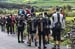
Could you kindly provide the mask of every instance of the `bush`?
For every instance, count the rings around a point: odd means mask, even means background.
[[[75,16],[75,12],[68,12],[68,16]]]
[[[16,13],[17,15],[18,10],[16,9],[4,9],[6,8],[2,9],[0,7],[0,14],[12,14]]]

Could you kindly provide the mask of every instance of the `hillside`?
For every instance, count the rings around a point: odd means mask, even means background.
[[[38,0],[30,0],[32,1],[28,0],[0,0],[0,2],[7,3],[12,3],[19,4],[23,4],[27,2],[33,2]]]
[[[25,4],[23,3],[30,2],[38,2],[36,3],[43,2],[60,2],[64,1],[67,2],[65,1],[71,2],[75,2],[75,0],[0,0],[0,2],[12,3]]]
[[[75,0],[0,0],[0,2],[7,3],[8,3],[21,4],[29,4],[33,6],[40,6],[38,7],[45,6],[55,6],[60,5],[58,6],[65,5],[69,5],[74,6],[75,2]]]

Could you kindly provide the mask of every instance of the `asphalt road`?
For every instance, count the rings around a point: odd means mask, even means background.
[[[31,47],[28,47],[27,44],[27,39],[23,40],[26,42],[22,44],[23,43],[18,43],[17,40],[17,36],[13,34],[14,35],[9,35],[5,32],[1,32],[0,30],[0,49],[39,49],[33,45],[35,44],[33,42]],[[47,49],[51,49],[53,46],[50,44],[45,46],[47,46]],[[61,46],[61,49],[67,49],[66,46]]]

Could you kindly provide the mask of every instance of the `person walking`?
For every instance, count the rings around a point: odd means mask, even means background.
[[[60,49],[61,36],[61,33],[64,28],[65,28],[64,23],[64,17],[60,12],[60,8],[56,8],[56,12],[52,15],[52,26],[53,30],[52,28],[53,35],[52,33],[55,43],[54,42],[54,47],[51,49]]]

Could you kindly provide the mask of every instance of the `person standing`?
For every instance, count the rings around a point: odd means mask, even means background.
[[[45,30],[46,34],[46,38],[45,36],[46,40],[46,44],[49,44],[50,38],[50,30],[51,22],[50,18],[47,13],[46,11],[44,14],[44,15],[46,19],[46,30],[45,28],[46,32]]]
[[[33,41],[32,37],[33,39],[32,34],[33,34],[32,30],[33,22],[33,18],[30,16],[28,19],[28,23],[27,21],[28,25],[28,37],[29,35],[28,40],[28,46],[31,46],[31,42]]]
[[[34,7],[31,8],[31,13],[33,14],[35,11]]]
[[[12,34],[11,31],[11,21],[12,23],[11,18],[10,16],[7,16],[6,23],[7,33],[10,34],[8,33]]]
[[[20,17],[23,13],[24,15],[23,7],[22,7],[18,10],[18,14]]]
[[[31,10],[32,9],[28,8],[27,7],[26,12],[27,17],[30,17],[31,15]]]
[[[11,31],[14,35],[14,30],[15,20],[15,16],[11,15]]]
[[[1,26],[1,15],[0,17],[0,28]]]
[[[16,28],[16,32],[18,32],[18,27],[17,29],[18,23],[18,21],[20,16],[18,14],[15,18]]]
[[[4,33],[5,29],[6,20],[4,16],[2,16],[1,19],[1,29]]]
[[[18,43],[24,43],[23,38],[23,34],[25,25],[23,17],[23,15],[20,17],[18,17],[17,30],[18,28]],[[20,39],[21,36],[21,41]]]
[[[38,49],[41,49],[41,41],[43,38],[43,49],[46,49],[45,40],[46,42],[45,38],[46,32],[45,33],[46,23],[46,19],[42,17],[44,16],[41,14],[40,14],[38,19],[37,28],[38,26],[38,31],[39,41],[39,45]],[[42,38],[41,39],[41,37],[42,37]]]
[[[30,37],[31,39],[30,34],[30,29],[31,25],[30,27],[31,21],[31,17],[28,17],[27,22],[27,26],[28,38],[28,42],[27,42],[29,47],[30,45],[31,47],[31,40]]]
[[[32,38],[35,43],[35,46],[37,46],[37,41],[38,37],[37,30],[37,18],[35,13],[33,13],[32,18],[33,18],[32,25],[32,30],[33,36],[32,37],[34,38]]]
[[[51,49],[60,49],[61,36],[61,31],[65,28],[64,23],[64,17],[60,12],[60,8],[56,8],[56,12],[52,15],[52,26],[53,30],[52,28],[53,35],[52,33],[55,43],[54,42],[54,47]]]
[[[35,46],[37,46],[37,43],[35,38],[34,40],[34,37],[36,33],[37,20],[35,20],[37,19],[33,16],[28,19],[30,19],[28,23],[29,27],[29,40],[28,38],[29,42],[28,40],[28,46],[31,46],[31,42],[33,42],[35,40]]]

